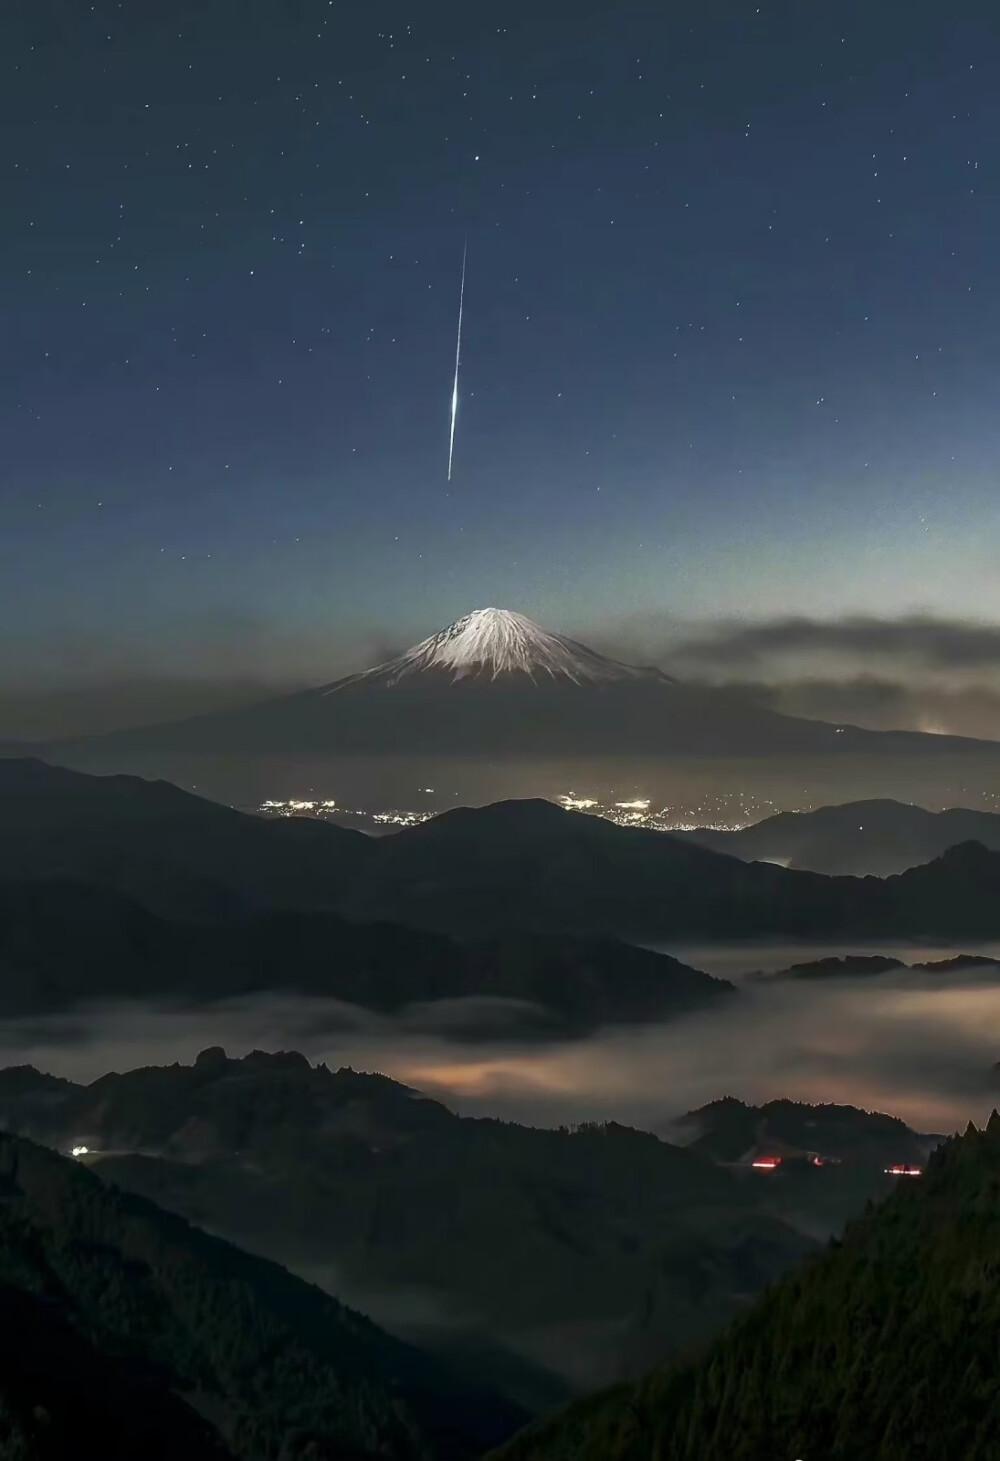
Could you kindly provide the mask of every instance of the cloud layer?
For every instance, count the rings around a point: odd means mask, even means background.
[[[0,1066],[27,1063],[80,1081],[149,1063],[190,1062],[204,1046],[221,1044],[235,1057],[253,1048],[302,1050],[310,1058],[389,1074],[461,1111],[541,1124],[612,1118],[661,1131],[684,1112],[727,1093],[758,1102],[781,1096],[812,1101],[839,1101],[898,1114],[921,1130],[944,1131],[985,1119],[997,1098],[989,1071],[1000,1054],[997,1026],[1000,990],[990,974],[948,979],[902,971],[875,979],[750,984],[738,1000],[661,1025],[610,1029],[582,1041],[501,1040],[457,1041],[428,1015],[379,1020],[328,1000],[268,996],[192,1011],[146,1006],[105,1006],[63,1018],[5,1023],[0,1040]],[[792,958],[845,950],[749,947],[674,951],[728,977],[748,968],[786,966]],[[907,958],[944,957],[953,948],[880,948]],[[976,951],[997,953],[997,945],[975,946]]]
[[[1000,625],[916,614],[891,620],[855,615],[832,619],[786,617],[749,622],[728,620],[681,624],[662,615],[636,616],[596,631],[592,635],[606,651],[636,662],[658,663],[679,677],[733,687],[785,713],[882,729],[900,728],[1000,739]]]
[[[844,657],[860,662],[883,660],[918,670],[1000,672],[1000,626],[916,615],[897,619],[850,616],[828,620],[788,617],[746,624],[723,622],[674,645],[673,658],[705,666],[720,665],[727,669],[771,665],[781,657],[807,658]]]

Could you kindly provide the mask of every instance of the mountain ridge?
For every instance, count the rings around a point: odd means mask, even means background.
[[[0,825],[0,886],[88,882],[134,900],[163,919],[242,928],[250,917],[296,916],[300,930],[307,915],[325,914],[349,924],[393,924],[474,942],[527,934],[651,943],[707,937],[716,940],[776,935],[798,938],[987,938],[1000,936],[1000,854],[971,841],[948,849],[934,860],[886,878],[831,876],[736,858],[662,831],[627,826],[537,800],[459,808],[377,840],[309,818],[266,820],[176,790],[173,795],[138,778],[88,776],[35,761],[0,761],[0,791],[6,814]]]
[[[381,1016],[419,1014],[423,1023],[455,1038],[579,1037],[607,1024],[666,1019],[736,994],[732,985],[669,956],[606,937],[511,930],[501,936],[462,943],[444,932],[377,921],[356,921],[325,910],[274,909],[208,921],[168,918],[107,885],[49,880],[0,882],[0,1017],[12,1018],[59,1013],[88,1003],[146,1001],[183,1008],[276,993],[290,993],[339,1003],[341,1020],[349,1024],[364,1012]]]
[[[676,834],[684,840],[748,860],[776,861],[789,868],[835,875],[891,875],[938,856],[954,844],[975,839],[992,850],[1000,850],[1000,814],[956,806],[935,812],[914,804],[883,798],[834,804],[807,811],[785,811],[738,830],[700,828]]]
[[[834,1461],[926,1461],[945,1456],[971,1461],[995,1461],[1000,1424],[1000,1388],[994,1358],[1000,1315],[1000,1295],[995,1278],[1000,1258],[1000,1118],[995,1110],[985,1128],[950,1138],[931,1155],[924,1175],[903,1180],[882,1204],[848,1225],[841,1239],[784,1276],[696,1357],[659,1368],[639,1383],[592,1397],[533,1427],[499,1450],[490,1461],[742,1461],[814,1456]]]
[[[514,1407],[453,1377],[446,1370],[284,1268],[233,1246],[139,1196],[106,1182],[77,1162],[22,1137],[0,1131],[0,1284],[48,1305],[81,1345],[91,1345],[109,1362],[131,1362],[157,1386],[153,1395],[184,1397],[189,1414],[220,1439],[220,1451],[250,1461],[282,1455],[327,1461],[381,1457],[405,1461],[473,1461],[490,1434],[510,1430]],[[60,1378],[47,1377],[58,1393]]]
[[[438,1327],[541,1365],[575,1388],[631,1372],[716,1327],[793,1260],[890,1186],[880,1158],[858,1168],[806,1169],[763,1179],[719,1165],[713,1151],[702,1152],[611,1121],[554,1130],[453,1113],[446,1105],[385,1076],[312,1064],[294,1051],[230,1059],[219,1048],[203,1051],[192,1064],[140,1068],[53,1090],[49,1078],[21,1069],[0,1071],[0,1119],[63,1150],[85,1145],[94,1172],[326,1285],[386,1327],[417,1341],[405,1304],[393,1305],[393,1294],[422,1294],[422,1331]],[[878,1118],[841,1109],[840,1124],[876,1143],[882,1128]],[[912,1138],[901,1122],[891,1130]]]

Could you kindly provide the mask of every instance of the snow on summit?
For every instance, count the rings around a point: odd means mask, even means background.
[[[591,684],[649,677],[668,680],[660,671],[636,668],[601,655],[574,640],[547,631],[523,615],[509,610],[490,607],[476,610],[392,660],[329,688],[333,691],[366,681],[392,685],[402,679],[427,672],[445,673],[454,681],[469,677],[499,678],[514,674]]]

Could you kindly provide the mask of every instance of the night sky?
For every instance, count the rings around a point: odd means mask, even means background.
[[[61,687],[128,673],[270,679],[327,679],[378,644],[396,648],[487,602],[513,607],[569,633],[646,614],[659,619],[897,617],[920,608],[947,619],[999,618],[1000,20],[995,3],[716,3],[335,5],[324,0],[11,0],[0,22],[4,178],[0,603],[6,623],[0,670],[8,684]],[[461,396],[452,483],[445,481],[459,278],[468,234]]]

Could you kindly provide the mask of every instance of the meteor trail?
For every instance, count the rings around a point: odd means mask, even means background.
[[[458,390],[464,293],[467,250],[467,235],[463,252],[457,337],[455,367],[451,411],[449,451],[447,480],[451,481],[454,444],[458,402]]]

